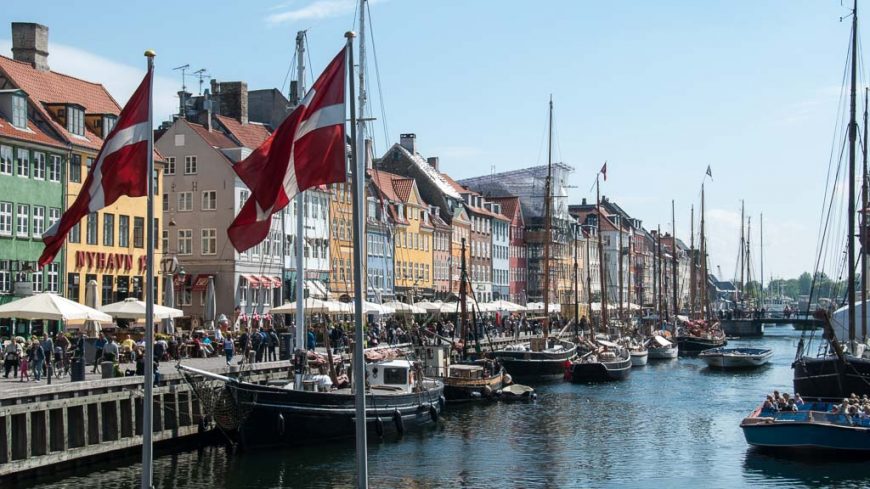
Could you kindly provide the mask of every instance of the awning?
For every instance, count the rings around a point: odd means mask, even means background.
[[[260,278],[256,276],[250,275],[242,275],[243,278],[248,282],[248,286],[253,289],[256,289],[260,287]]]
[[[282,280],[278,277],[274,275],[271,279],[273,288],[280,288],[284,285],[283,284]]]
[[[207,288],[210,275],[205,274],[201,274],[196,276],[196,278],[193,282],[192,291],[194,292],[201,291],[205,291]]]
[[[265,276],[261,276],[257,278],[259,278],[261,286],[264,288],[272,288],[273,284],[272,280],[269,277]]]

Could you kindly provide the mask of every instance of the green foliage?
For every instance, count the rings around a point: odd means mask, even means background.
[[[796,299],[799,295],[809,295],[814,286],[813,296],[820,298],[836,298],[842,296],[846,290],[846,280],[833,280],[823,272],[820,272],[815,275],[815,284],[813,275],[808,272],[804,272],[797,279],[774,279],[765,285],[765,293],[769,295],[777,295],[781,293],[786,296]],[[754,282],[747,283],[747,294],[756,297],[755,293],[758,290],[750,288],[753,284],[757,287],[759,285]],[[857,278],[860,284],[860,277]]]

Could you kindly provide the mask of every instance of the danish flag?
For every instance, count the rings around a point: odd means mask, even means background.
[[[271,225],[271,216],[284,208],[297,193],[316,186],[346,181],[345,102],[345,81],[346,71],[345,53],[343,49],[330,63],[298,106],[263,144],[244,160],[233,167],[236,173],[251,190],[251,197],[245,203],[228,230],[229,237],[236,250],[242,252],[258,244],[268,235]]]

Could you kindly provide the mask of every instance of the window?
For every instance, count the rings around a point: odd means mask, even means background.
[[[167,251],[169,246],[169,234],[168,230],[163,230],[162,233],[162,244],[164,251]]]
[[[45,231],[45,207],[41,206],[33,206],[33,237],[40,238]]]
[[[175,175],[175,157],[167,157],[165,158],[166,164],[164,168],[164,175]]]
[[[81,156],[77,154],[72,154],[69,163],[69,181],[73,183],[81,183]]]
[[[80,285],[79,285],[80,277],[78,273],[67,273],[67,298],[76,302],[80,301],[79,300]]]
[[[49,228],[53,227],[57,222],[60,218],[60,209],[58,208],[49,208],[49,220],[48,224]]]
[[[16,232],[17,236],[22,237],[28,237],[29,231],[29,227],[30,210],[29,205],[23,204],[18,204],[17,209],[17,228]]]
[[[178,255],[188,255],[192,254],[192,230],[188,229],[182,229],[178,231]]]
[[[178,192],[178,201],[177,210],[180,212],[185,212],[192,211],[192,192]]]
[[[68,241],[72,243],[81,243],[80,232],[80,224],[78,221],[71,229],[69,234]]]
[[[114,215],[109,213],[104,213],[103,226],[103,246],[114,246]]]
[[[102,279],[102,293],[101,297],[103,303],[114,301],[113,286],[114,281],[114,277],[110,275],[104,275]]]
[[[113,115],[108,115],[103,117],[103,139],[106,139],[111,132],[114,128],[117,121],[117,117]]]
[[[24,178],[28,178],[30,173],[30,164],[29,153],[27,149],[21,148],[17,148],[17,176]]]
[[[13,165],[13,151],[12,146],[0,145],[0,175],[12,175]]]
[[[121,247],[129,247],[129,216],[123,215],[119,215],[118,238],[118,245]]]
[[[59,266],[57,263],[52,263],[47,266],[47,291],[57,293],[59,290],[59,283],[58,278],[59,274],[58,270]]]
[[[32,271],[32,276],[33,292],[43,292],[43,270],[38,270],[33,272]]]
[[[57,155],[50,155],[48,166],[48,180],[52,182],[60,182],[61,161],[61,157]]]
[[[73,134],[80,136],[84,136],[84,110],[80,107],[69,105],[67,107],[67,130]]]
[[[12,119],[11,121],[13,126],[23,129],[27,127],[27,106],[26,97],[21,93],[12,96]]]
[[[144,248],[144,217],[134,217],[133,236],[133,246],[136,248]]]
[[[185,156],[185,160],[184,175],[193,175],[197,173],[197,156],[194,155],[190,156]]]
[[[8,202],[0,202],[0,235],[11,236],[12,234],[12,203]]]
[[[202,210],[216,210],[216,191],[203,191],[202,194],[201,206]]]
[[[216,255],[216,229],[213,228],[209,229],[201,229],[201,254],[206,255]]]
[[[11,291],[12,287],[11,278],[11,274],[8,260],[0,260],[0,294],[7,293]]]
[[[97,220],[98,218],[97,213],[89,213],[87,217],[86,234],[86,243],[92,245],[97,245]]]

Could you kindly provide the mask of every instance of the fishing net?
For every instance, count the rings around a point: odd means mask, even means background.
[[[250,414],[252,408],[254,393],[228,384],[223,380],[210,379],[192,374],[188,372],[182,372],[186,381],[191,387],[201,404],[203,412],[207,415],[211,416],[220,428],[229,431],[237,430]]]

